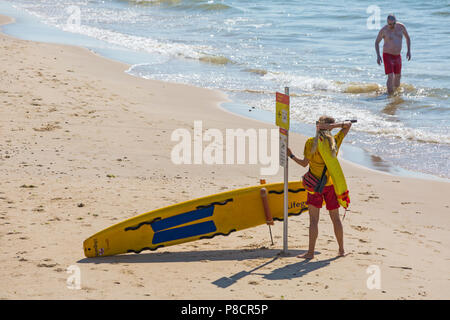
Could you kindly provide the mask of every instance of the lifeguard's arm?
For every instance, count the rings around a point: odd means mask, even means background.
[[[342,130],[341,131],[345,138],[351,127],[352,123],[348,121],[345,121],[345,122],[329,124],[317,124],[316,126],[320,131],[320,129],[331,130],[335,128],[342,128]]]
[[[377,55],[377,61],[378,65],[381,65],[382,59],[380,55],[379,43],[380,43],[383,38],[383,27],[379,32],[377,37],[375,41],[375,48]]]
[[[342,128],[341,132],[343,133],[344,137],[346,136],[350,129],[352,125],[352,123],[350,122],[343,122],[342,124]]]
[[[292,158],[295,162],[304,167],[308,166],[309,162],[309,160],[307,158],[301,159],[298,158],[294,155]],[[287,150],[287,154],[290,158],[293,154],[290,149],[289,147]]]

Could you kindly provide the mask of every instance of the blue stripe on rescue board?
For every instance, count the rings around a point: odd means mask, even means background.
[[[182,239],[186,238],[205,234],[217,231],[217,229],[213,221],[208,221],[200,223],[186,226],[162,231],[155,233],[153,237],[152,244],[157,244],[170,241]]]
[[[204,218],[209,217],[213,215],[214,205],[209,207],[195,210],[180,214],[151,223],[152,228],[155,233],[160,231],[190,222]]]

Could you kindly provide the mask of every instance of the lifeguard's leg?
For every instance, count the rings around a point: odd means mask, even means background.
[[[345,252],[344,249],[343,228],[342,223],[340,219],[339,212],[339,208],[332,210],[329,211],[332,222],[333,223],[334,231],[339,248],[339,256],[343,256]]]
[[[314,257],[315,246],[318,235],[318,224],[319,220],[320,208],[318,208],[310,204],[308,206],[309,215],[310,219],[309,234],[309,245],[308,252],[302,255],[296,256],[300,258],[311,259]]]

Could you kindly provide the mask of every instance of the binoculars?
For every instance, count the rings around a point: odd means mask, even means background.
[[[344,122],[358,123],[357,122],[357,120],[356,119],[352,119],[350,120],[344,120]],[[319,121],[316,121],[316,125],[319,124]]]

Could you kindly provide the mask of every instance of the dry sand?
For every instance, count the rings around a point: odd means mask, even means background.
[[[194,120],[203,120],[203,128],[275,128],[275,126],[237,116],[221,109],[219,104],[227,98],[217,91],[132,77],[124,72],[128,66],[98,56],[83,48],[19,40],[0,34],[0,246],[0,299],[342,299],[450,299],[450,183],[393,176],[370,170],[342,161],[351,194],[352,204],[344,222],[346,257],[337,259],[337,247],[328,213],[322,211],[315,259],[307,261],[294,257],[308,248],[308,214],[289,219],[289,248],[293,256],[283,257],[276,256],[282,247],[282,222],[272,227],[276,245],[271,246],[267,225],[234,233],[227,237],[218,237],[147,252],[95,259],[84,259],[82,241],[90,235],[126,218],[174,203],[227,190],[259,184],[259,165],[173,165],[169,157],[173,145],[169,135],[177,128],[192,129]],[[77,265],[81,272],[81,290],[67,289],[67,267]],[[380,269],[381,289],[367,289],[368,267],[373,265]],[[290,146],[296,154],[302,153],[305,137],[291,133]],[[300,178],[305,169],[290,162],[290,180]],[[282,182],[281,169],[276,176],[266,177],[269,182]],[[1,16],[1,24],[11,20]]]

